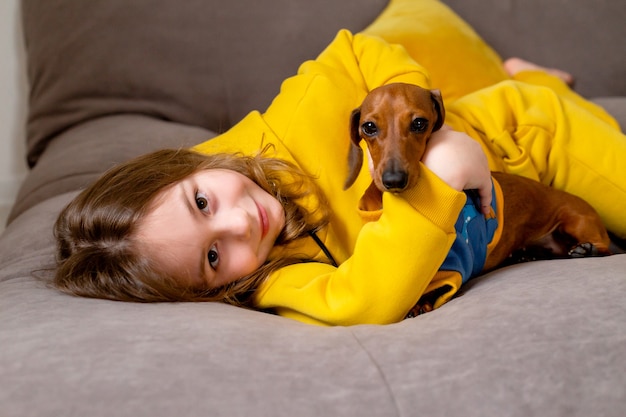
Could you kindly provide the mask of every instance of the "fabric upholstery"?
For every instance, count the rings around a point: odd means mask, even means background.
[[[504,58],[518,56],[549,67],[561,68],[571,72],[576,78],[575,89],[585,97],[626,96],[626,62],[623,58],[624,54],[623,41],[626,37],[626,25],[618,25],[614,22],[626,21],[626,8],[624,4],[607,0],[601,0],[595,3],[570,0],[548,2],[537,0],[530,1],[522,0],[489,1],[478,4],[474,1],[460,0],[444,0],[455,12],[462,16],[493,49]]]
[[[135,0],[131,3],[121,0],[82,2],[71,0],[24,0],[22,4],[29,76],[31,91],[28,137],[29,163],[33,165],[51,137],[81,122],[115,113],[136,113],[204,128],[217,132],[225,130],[250,110],[267,106],[282,80],[293,73],[301,62],[318,54],[342,26],[357,31],[368,25],[385,6],[385,0],[364,0],[358,3],[359,13],[352,12],[357,2],[336,2],[332,0],[280,0],[270,3],[186,1],[184,6],[174,1]]]
[[[321,328],[270,315],[218,304],[136,304],[77,298],[56,293],[26,271],[48,267],[53,254],[49,227],[59,209],[76,193],[69,193],[50,199],[27,211],[10,225],[0,240],[1,279],[0,288],[0,363],[1,377],[0,403],[3,417],[54,416],[152,416],[260,415],[283,416],[413,416],[417,415],[512,416],[621,416],[626,409],[625,391],[626,336],[623,332],[626,254],[605,258],[527,263],[500,270],[470,282],[458,297],[439,310],[394,325]],[[40,271],[34,275],[44,279],[50,272]]]

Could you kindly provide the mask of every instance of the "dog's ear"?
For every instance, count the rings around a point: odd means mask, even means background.
[[[344,184],[344,190],[349,188],[354,183],[360,172],[363,162],[363,152],[360,146],[360,125],[359,127],[361,113],[359,107],[352,112],[350,120],[350,148],[348,158],[348,166],[349,168],[348,175]]]
[[[438,116],[437,120],[433,128],[433,132],[439,130],[443,126],[445,119],[445,110],[441,93],[439,89],[430,90],[431,96],[436,113],[437,112]]]

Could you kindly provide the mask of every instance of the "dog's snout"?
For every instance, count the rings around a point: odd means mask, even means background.
[[[408,176],[407,172],[400,170],[388,170],[383,173],[381,180],[384,186],[387,190],[392,191],[401,191],[407,186],[408,182]]]

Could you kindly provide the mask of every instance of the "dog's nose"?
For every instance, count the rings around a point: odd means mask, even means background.
[[[384,172],[382,176],[382,182],[386,189],[390,191],[400,191],[404,189],[407,185],[408,181],[408,174],[404,171],[393,170],[389,170]]]

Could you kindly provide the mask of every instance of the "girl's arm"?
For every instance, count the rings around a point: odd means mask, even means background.
[[[415,187],[398,195],[384,193],[382,213],[373,213],[378,220],[365,224],[359,233],[352,256],[337,268],[321,263],[297,264],[274,273],[256,296],[259,307],[275,309],[281,315],[309,323],[339,325],[370,323],[384,324],[401,320],[426,290],[446,255],[456,235],[454,225],[461,207],[466,201],[465,195],[459,191],[467,187],[478,188],[483,184],[491,184],[491,177],[486,158],[480,146],[467,135],[447,129],[437,135],[426,163],[440,175],[456,185],[447,184],[430,170],[424,167]],[[492,199],[490,193],[483,201]],[[436,285],[447,284],[444,280]],[[458,288],[460,281],[452,287]]]
[[[378,220],[364,224],[357,237],[352,255],[337,268],[323,263],[305,263],[289,266],[272,274],[255,296],[255,303],[259,308],[272,309],[281,315],[309,323],[331,325],[384,324],[400,321],[415,304],[426,289],[448,252],[456,235],[454,225],[461,208],[466,201],[465,194],[450,188],[426,168],[422,166],[422,174],[413,188],[398,195],[384,193],[382,214]]]

